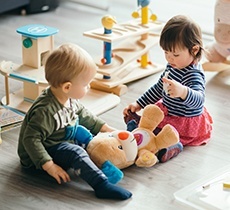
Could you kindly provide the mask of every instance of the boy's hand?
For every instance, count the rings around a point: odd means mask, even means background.
[[[187,87],[174,80],[168,79],[163,77],[162,80],[164,83],[168,84],[167,89],[167,94],[172,98],[180,97],[181,99],[185,100],[185,99],[187,95],[187,91],[188,93]]]
[[[59,166],[52,161],[49,161],[47,162],[42,166],[45,171],[51,176],[56,179],[56,180],[60,185],[61,183],[61,181],[68,182],[66,181],[70,181],[70,178],[66,171],[64,170]]]

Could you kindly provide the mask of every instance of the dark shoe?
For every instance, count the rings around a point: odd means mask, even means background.
[[[127,131],[131,132],[138,127],[138,125],[135,120],[132,120],[128,122],[127,125]]]
[[[181,151],[182,153],[183,147],[183,146],[180,141],[179,143],[176,144],[171,146],[171,147],[166,148],[162,149],[159,151],[157,156],[160,163],[162,163],[166,162],[174,157],[176,157]]]
[[[124,120],[127,125],[129,121],[130,123],[131,120],[135,120],[138,125],[141,117],[141,115],[140,117],[137,113],[133,112],[131,112],[130,110],[128,111],[129,115],[125,116],[124,115]]]

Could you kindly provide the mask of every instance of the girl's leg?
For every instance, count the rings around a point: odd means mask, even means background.
[[[127,125],[129,121],[134,120],[135,120],[138,125],[141,117],[141,116],[134,112],[131,112],[130,110],[128,111],[129,115],[125,116],[124,119],[124,120]]]
[[[140,116],[134,112],[131,112],[129,109],[129,115],[124,117],[124,120],[127,125],[127,131],[131,131],[130,132],[134,130],[136,127],[137,129],[140,120]]]
[[[163,163],[166,162],[176,156],[181,152],[182,152],[183,148],[183,146],[181,142],[178,142],[178,143],[167,148],[161,149],[158,153],[157,155],[159,162]]]
[[[64,169],[73,168],[76,174],[78,175],[85,181],[94,189],[95,193],[98,198],[104,198],[119,199],[124,200],[129,198],[133,195],[129,191],[117,186],[110,183],[107,178],[103,173],[92,161],[84,149],[78,145],[67,143],[69,142],[65,142],[52,147],[48,151],[53,159],[53,161]]]

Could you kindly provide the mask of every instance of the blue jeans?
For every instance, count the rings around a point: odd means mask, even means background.
[[[70,142],[65,142],[58,144],[48,149],[47,150],[49,154],[53,159],[54,162],[65,170],[70,169],[68,168],[73,168],[76,173],[77,174],[92,187],[96,186],[99,183],[103,182],[108,179],[107,178],[104,174],[92,161],[87,153],[83,148],[78,145],[69,143]]]

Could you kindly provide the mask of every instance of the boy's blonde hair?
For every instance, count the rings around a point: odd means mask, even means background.
[[[166,24],[162,30],[160,38],[160,46],[161,46],[163,50],[168,51],[174,52],[176,47],[183,48],[181,49],[186,48],[188,49],[190,54],[194,57],[194,59],[200,60],[200,59],[202,55],[203,44],[202,39],[202,33],[200,28],[198,24],[196,24],[193,20],[186,16],[182,15],[178,15],[173,17],[172,17]],[[198,54],[194,55],[193,50],[194,45],[199,45],[199,49]]]
[[[47,59],[45,63],[45,77],[49,84],[54,87],[58,87],[62,84],[66,82],[69,82],[80,74],[85,71],[87,71],[90,69],[96,69],[96,65],[92,58],[85,50],[78,46],[74,44],[63,44],[51,53]]]

